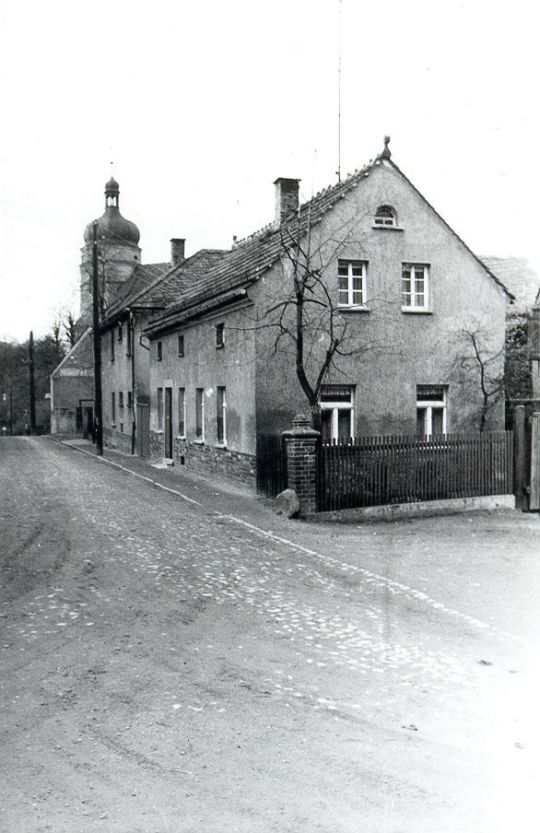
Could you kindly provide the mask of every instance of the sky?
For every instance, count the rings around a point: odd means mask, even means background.
[[[168,262],[171,237],[185,237],[187,255],[202,247],[230,248],[233,236],[243,237],[271,221],[274,207],[274,180],[279,176],[301,178],[301,200],[336,181],[338,166],[338,66],[341,53],[341,176],[362,166],[382,151],[384,135],[391,135],[392,159],[471,248],[479,255],[524,257],[540,273],[539,172],[534,158],[540,143],[538,99],[539,59],[535,5],[531,0],[429,0],[366,2],[357,0],[92,0],[0,0],[0,340],[46,335],[62,310],[78,311],[79,263],[85,225],[104,212],[104,185],[112,173],[120,184],[120,210],[141,229],[142,262]]]

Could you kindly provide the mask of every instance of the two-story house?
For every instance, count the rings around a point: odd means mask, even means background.
[[[219,471],[250,481],[253,477],[257,435],[281,432],[290,427],[294,414],[311,409],[307,392],[316,390],[322,435],[334,439],[365,434],[435,434],[477,430],[483,397],[477,379],[458,372],[463,332],[480,333],[486,353],[503,363],[506,306],[513,296],[440,216],[392,160],[387,142],[384,151],[364,168],[299,205],[299,180],[276,179],[276,209],[273,223],[238,244],[194,284],[182,290],[175,301],[153,319],[145,331],[150,341],[151,455],[209,471]],[[503,401],[490,408],[487,427],[504,427]]]

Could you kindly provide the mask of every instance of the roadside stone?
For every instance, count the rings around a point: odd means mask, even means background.
[[[291,489],[286,489],[279,494],[278,494],[274,500],[273,509],[276,515],[285,515],[288,519],[296,518],[299,514],[301,506],[300,501],[295,491]]]

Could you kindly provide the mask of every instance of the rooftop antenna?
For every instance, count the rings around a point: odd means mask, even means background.
[[[341,14],[342,0],[338,0],[338,167],[337,172],[338,182],[341,182]]]

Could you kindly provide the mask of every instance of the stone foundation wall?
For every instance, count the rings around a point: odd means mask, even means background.
[[[164,458],[164,436],[163,432],[157,432],[151,430],[149,434],[149,446],[150,460],[159,461]]]
[[[103,440],[104,446],[127,454],[131,454],[131,434],[122,433],[115,429],[104,428],[103,433]]]
[[[219,447],[196,443],[191,443],[183,439],[176,438],[174,442],[174,461],[176,466],[184,465],[189,469],[208,475],[216,475],[230,479],[254,489],[256,485],[256,463],[255,456]]]

